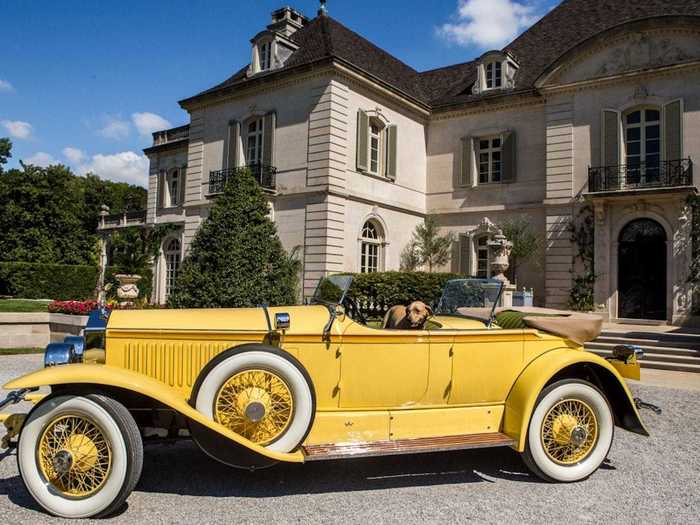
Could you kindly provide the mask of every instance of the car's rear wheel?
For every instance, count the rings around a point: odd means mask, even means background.
[[[262,345],[248,345],[223,352],[202,373],[193,393],[194,404],[198,411],[236,433],[257,444],[278,452],[289,452],[295,450],[304,440],[310,429],[315,414],[315,397],[310,378],[300,363],[290,355],[276,349]]]
[[[119,403],[107,397],[91,394],[83,396],[59,396],[47,399],[31,412],[21,431],[17,454],[18,467],[26,488],[38,503],[51,514],[67,518],[82,518],[107,516],[121,507],[140,477],[143,461],[143,449],[139,430],[127,409]]]
[[[582,480],[591,475],[605,459],[611,446],[614,432],[614,422],[611,409],[605,396],[593,385],[583,380],[567,379],[555,383],[545,388],[539,396],[529,424],[525,450],[522,454],[524,461],[531,471],[544,480],[555,482],[570,482]]]

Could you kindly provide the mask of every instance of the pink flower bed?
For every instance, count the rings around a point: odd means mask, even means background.
[[[69,301],[52,301],[48,306],[48,311],[51,313],[59,313],[77,315],[88,315],[90,312],[98,307],[98,302],[93,300],[79,301],[71,300]]]

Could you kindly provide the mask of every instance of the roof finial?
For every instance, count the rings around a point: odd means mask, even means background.
[[[326,16],[327,14],[327,5],[326,7],[327,0],[320,0],[320,7],[318,13],[319,16]]]

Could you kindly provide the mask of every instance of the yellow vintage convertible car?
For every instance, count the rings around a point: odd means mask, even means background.
[[[610,449],[615,425],[639,434],[647,435],[623,376],[640,377],[635,348],[621,348],[608,361],[583,350],[579,334],[586,331],[585,320],[535,316],[512,311],[496,312],[502,284],[494,280],[463,279],[448,282],[434,314],[421,330],[388,329],[366,322],[350,293],[351,277],[340,275],[322,279],[310,304],[302,306],[222,309],[93,312],[84,335],[47,346],[44,369],[6,383],[3,388],[13,391],[0,406],[28,398],[36,403],[28,415],[0,415],[8,430],[4,445],[16,446],[19,471],[28,491],[43,508],[57,516],[78,518],[109,515],[121,507],[141,476],[144,440],[190,438],[209,456],[231,466],[254,470],[280,462],[301,462],[391,454],[407,454],[508,445],[521,453],[529,469],[548,481],[569,482],[584,479],[599,467]],[[51,394],[43,396],[32,392],[48,385]]]

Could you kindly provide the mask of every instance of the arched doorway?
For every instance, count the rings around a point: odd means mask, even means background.
[[[666,320],[666,271],[667,263],[666,242],[667,238],[664,228],[655,220],[643,218],[631,221],[622,229],[619,236],[618,275],[619,307],[618,317],[622,318]]]

